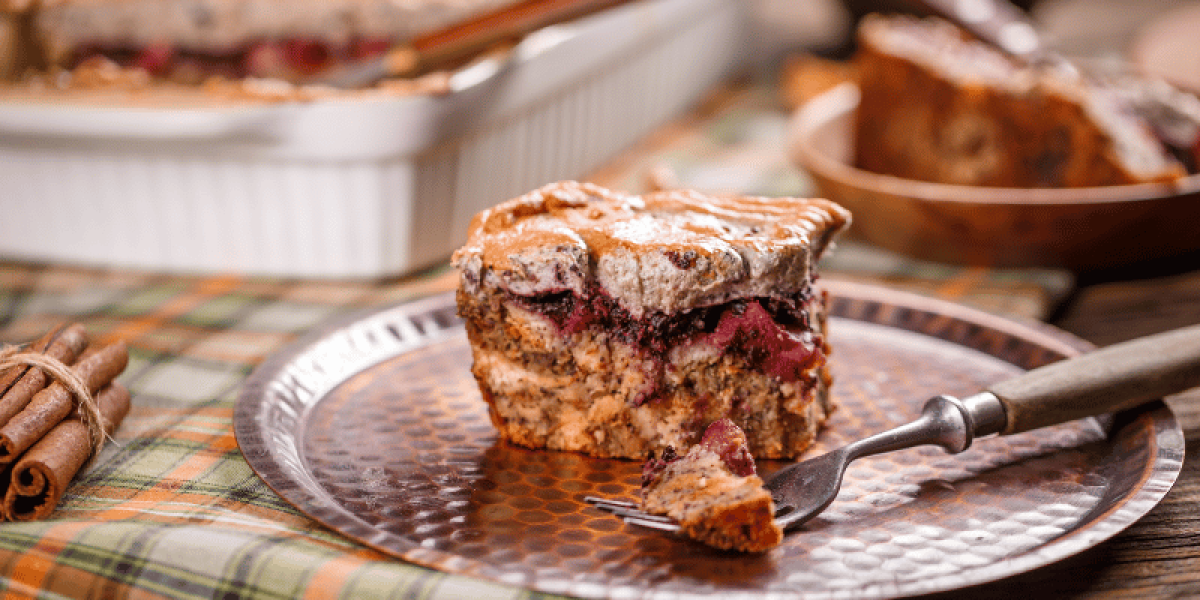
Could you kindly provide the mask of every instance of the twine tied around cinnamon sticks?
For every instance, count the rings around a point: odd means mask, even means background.
[[[33,520],[46,517],[54,510],[71,480],[84,464],[98,453],[108,437],[129,410],[130,394],[114,380],[127,366],[128,349],[121,341],[98,348],[90,348],[85,330],[80,324],[57,327],[25,349],[7,346],[0,350],[0,489],[3,493],[0,514],[5,520]]]
[[[27,365],[40,368],[47,373],[56,381],[64,385],[71,394],[82,417],[82,421],[87,428],[92,447],[92,455],[97,455],[104,444],[107,435],[102,426],[100,412],[96,399],[81,378],[64,363],[50,356],[29,350],[22,350],[19,346],[7,345],[0,348],[0,371]]]

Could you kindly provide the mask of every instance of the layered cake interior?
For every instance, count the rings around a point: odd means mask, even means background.
[[[1166,86],[1127,77],[1102,77],[1062,68],[1019,64],[946,22],[930,18],[873,15],[863,20],[858,30],[859,50],[855,58],[862,95],[856,122],[856,165],[867,170],[912,179],[953,184],[1010,187],[1079,187],[1174,181],[1187,174],[1200,150],[1200,100],[1177,91],[1168,99]],[[1149,114],[1168,108],[1172,115]]]
[[[728,419],[721,419],[711,424],[703,434],[701,441],[680,457],[670,446],[660,455],[649,460],[643,468],[641,509],[648,513],[669,516],[680,524],[680,533],[717,548],[750,552],[764,552],[781,543],[783,531],[774,521],[775,506],[771,496],[763,487],[763,480],[757,476],[755,463],[747,446],[744,432]]]
[[[707,425],[725,417],[744,430],[749,450],[758,458],[794,458],[807,447],[831,409],[823,295],[814,289],[816,261],[851,218],[844,209],[827,200],[790,198],[716,198],[689,191],[668,191],[633,197],[581,182],[555,183],[476,215],[467,242],[453,257],[461,275],[457,301],[473,351],[473,372],[501,437],[521,446],[583,452],[594,456],[642,459],[671,447],[683,451],[696,443]]]

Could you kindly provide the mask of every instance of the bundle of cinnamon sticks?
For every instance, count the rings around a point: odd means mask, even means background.
[[[128,349],[121,341],[99,347],[90,346],[84,327],[78,324],[67,324],[55,328],[24,349],[6,348],[0,356],[0,408],[0,515],[3,519],[25,521],[45,518],[54,511],[71,480],[96,452],[129,411],[131,394],[115,380],[128,364]]]

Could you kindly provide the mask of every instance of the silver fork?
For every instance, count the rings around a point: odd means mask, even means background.
[[[851,443],[829,453],[785,467],[764,482],[776,505],[775,521],[785,530],[793,529],[821,512],[836,499],[848,463],[858,458],[921,445],[936,445],[955,455],[967,449],[976,437],[1014,434],[1085,417],[1120,411],[1200,385],[1200,324],[1109,346],[1083,355],[1040,367],[963,399],[940,395],[927,401],[920,416],[914,421]],[[679,532],[680,526],[669,517],[641,512],[636,503],[588,496],[585,501],[623,518],[628,523],[671,532]]]

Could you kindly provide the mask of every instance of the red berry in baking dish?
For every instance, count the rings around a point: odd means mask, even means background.
[[[293,39],[283,43],[285,57],[287,64],[300,73],[309,74],[314,73],[327,66],[331,59],[331,53],[327,45],[315,40]]]
[[[260,41],[249,46],[243,57],[243,69],[246,75],[257,77],[280,77],[286,75],[288,66],[284,50],[278,42],[270,41]]]
[[[143,69],[152,75],[160,75],[165,73],[172,64],[175,54],[175,48],[171,45],[164,42],[148,44],[139,51],[131,66]]]
[[[363,59],[381,55],[387,52],[393,44],[388,39],[374,38],[365,38],[363,39],[355,39],[350,43],[348,54],[351,60]]]

